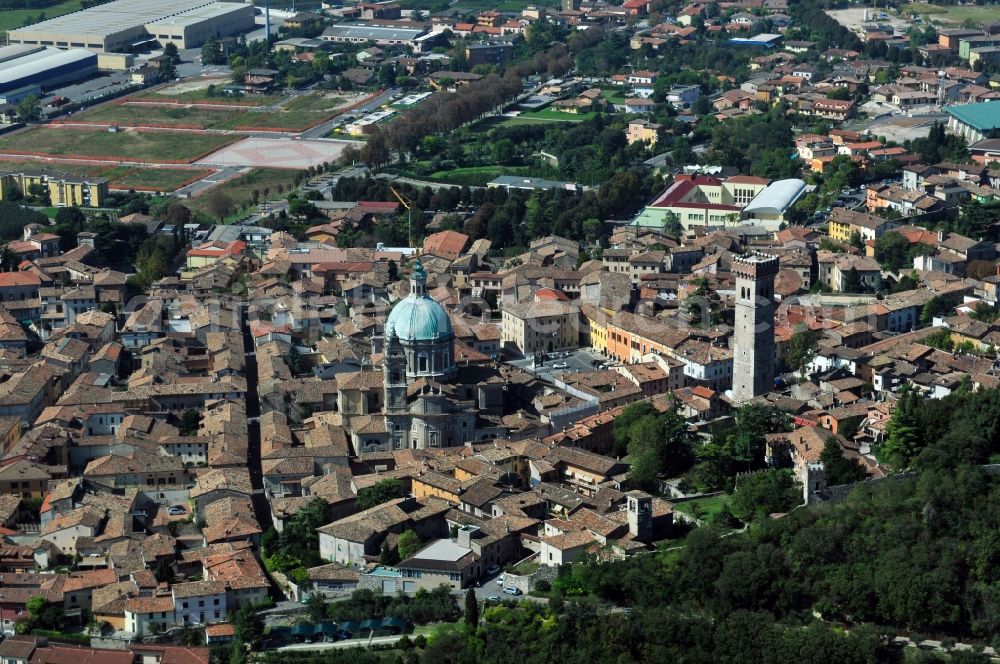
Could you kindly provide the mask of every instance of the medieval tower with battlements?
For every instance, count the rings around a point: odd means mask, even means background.
[[[776,366],[774,327],[774,282],[779,266],[779,257],[753,252],[736,258],[731,269],[735,277],[736,302],[734,328],[733,401],[738,404],[773,390]]]

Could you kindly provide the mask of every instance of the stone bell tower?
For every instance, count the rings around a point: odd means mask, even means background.
[[[774,282],[779,266],[779,257],[753,252],[736,258],[732,266],[732,271],[735,277],[736,301],[734,327],[733,400],[736,404],[773,390],[776,367],[774,325]]]

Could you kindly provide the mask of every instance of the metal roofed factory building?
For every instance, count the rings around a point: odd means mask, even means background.
[[[84,49],[61,50],[56,48],[42,47],[9,46],[0,49],[0,94],[6,95],[15,91],[33,86],[44,87],[52,87],[85,78],[98,72],[97,55]]]
[[[84,48],[97,52],[129,52],[142,43],[157,39],[162,45],[171,41],[179,48],[197,48],[213,37],[221,37],[249,31],[255,28],[255,11],[253,5],[239,2],[218,2],[207,0],[113,0],[113,1],[8,32],[8,43],[56,47],[63,49]]]
[[[954,133],[964,137],[970,143],[993,137],[992,133],[1000,130],[1000,101],[990,101],[977,103],[947,106],[944,110],[949,114],[948,129]]]
[[[328,27],[321,35],[321,40],[342,43],[363,43],[371,41],[381,46],[398,45],[416,48],[418,44],[417,40],[427,32],[426,28],[414,27],[385,26],[368,24],[341,24]]]
[[[807,186],[803,180],[793,178],[776,181],[770,184],[753,199],[742,211],[742,218],[759,224],[771,231],[779,230],[781,224],[786,222],[785,214],[799,199],[806,192]]]

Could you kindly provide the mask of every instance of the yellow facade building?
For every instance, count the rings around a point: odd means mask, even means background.
[[[0,200],[9,200],[15,190],[23,194],[29,192],[32,187],[41,187],[48,190],[52,207],[103,207],[109,194],[108,180],[104,178],[82,176],[65,172],[51,171],[26,171],[22,172],[0,172]]]

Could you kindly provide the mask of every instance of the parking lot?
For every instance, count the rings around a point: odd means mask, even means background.
[[[569,372],[592,371],[597,369],[603,364],[613,366],[617,363],[589,349],[581,349],[574,351],[548,354],[548,358],[536,364],[534,358],[527,358],[510,361],[510,364],[535,375],[543,381],[551,382],[555,374]]]

